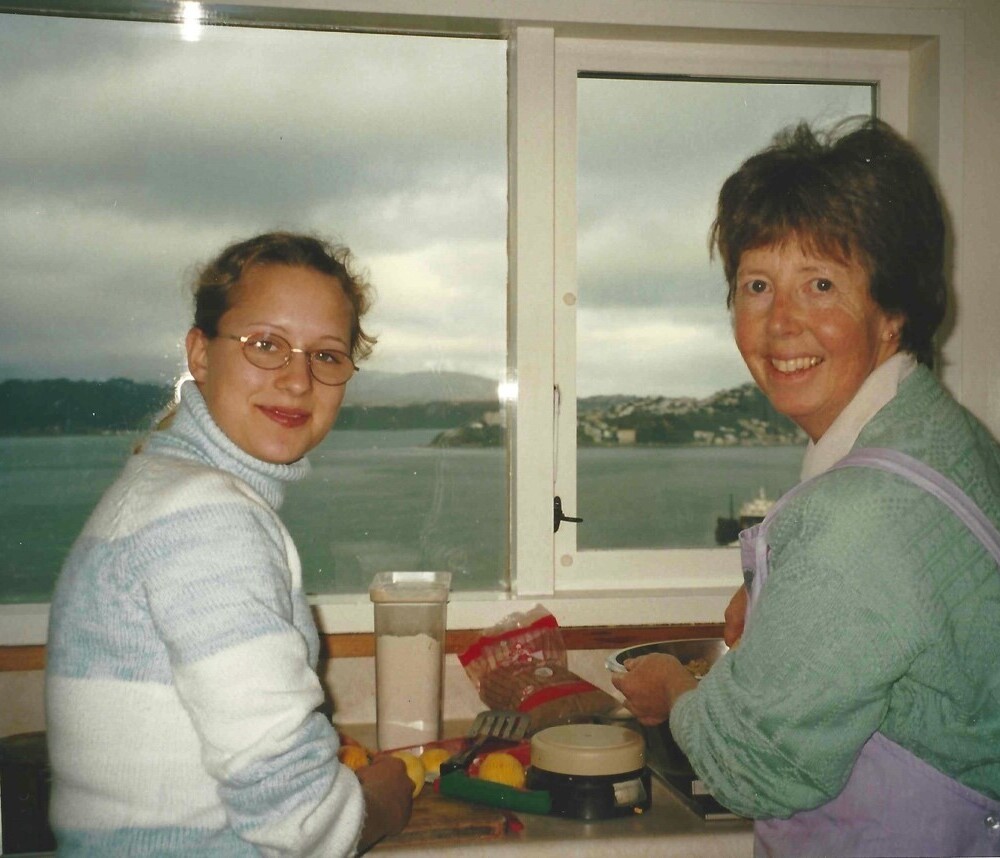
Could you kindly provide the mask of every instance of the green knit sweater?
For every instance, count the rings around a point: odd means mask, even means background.
[[[700,777],[725,806],[752,818],[781,817],[819,805],[840,793],[862,745],[876,729],[948,775],[997,800],[1000,793],[1000,570],[979,543],[941,502],[897,476],[870,469],[852,468],[826,473],[787,504],[771,524],[769,577],[740,646],[719,662],[695,691],[681,697],[671,714],[670,727]],[[981,424],[951,398],[926,369],[919,366],[861,433],[855,447],[891,447],[918,458],[958,484],[995,524],[1000,524],[1000,447]]]

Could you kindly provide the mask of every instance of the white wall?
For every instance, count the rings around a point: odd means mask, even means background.
[[[965,13],[965,73],[963,195],[962,232],[958,239],[964,281],[975,287],[957,309],[963,324],[969,322],[963,336],[963,363],[978,365],[979,371],[965,373],[962,399],[1000,438],[1000,289],[995,281],[1000,268],[1000,243],[997,236],[1000,212],[1000,112],[997,96],[1000,86],[1000,4],[994,0],[967,0],[963,5]]]

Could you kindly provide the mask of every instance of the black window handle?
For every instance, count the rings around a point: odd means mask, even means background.
[[[580,523],[584,520],[579,517],[568,516],[563,513],[561,498],[555,495],[554,502],[554,532],[558,531],[562,521],[576,523]]]

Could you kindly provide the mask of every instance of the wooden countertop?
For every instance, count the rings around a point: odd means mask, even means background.
[[[385,854],[387,858],[432,858],[441,854],[498,858],[563,858],[569,853],[575,858],[600,858],[628,853],[629,857],[686,858],[751,858],[753,849],[752,822],[741,819],[705,820],[688,807],[668,786],[653,777],[652,807],[642,814],[597,821],[586,821],[520,813],[513,814],[518,824],[504,834],[489,828],[490,821],[502,816],[503,812],[435,795],[428,784],[416,801],[426,813],[431,802],[443,802],[449,805],[448,812],[466,828],[465,833],[456,830],[454,839],[435,837],[425,842],[388,839],[377,845],[369,854]],[[374,744],[374,725],[337,725],[344,733],[369,746]],[[445,726],[446,736],[463,736],[468,724],[448,721]],[[453,805],[468,806],[466,815]],[[431,809],[434,813],[442,807],[438,805]]]
[[[752,822],[745,820],[703,820],[676,798],[663,783],[653,778],[652,808],[640,815],[591,822],[519,813],[515,815],[524,829],[497,837],[453,843],[412,844],[396,847],[390,842],[376,846],[372,853],[384,853],[389,858],[429,858],[443,854],[487,856],[494,858],[562,858],[570,854],[575,858],[605,858],[610,855],[627,855],[631,858],[654,856],[658,858],[751,858],[753,850]]]

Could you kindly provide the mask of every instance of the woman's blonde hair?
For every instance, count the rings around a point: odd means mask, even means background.
[[[376,339],[361,328],[361,319],[371,307],[373,290],[365,276],[355,269],[352,255],[349,249],[310,235],[279,231],[266,233],[231,244],[216,257],[198,270],[192,289],[195,303],[194,324],[210,339],[218,335],[219,320],[232,305],[232,291],[237,289],[245,272],[253,266],[275,264],[308,268],[333,277],[339,282],[353,309],[350,348],[350,356],[355,362],[370,355]]]

